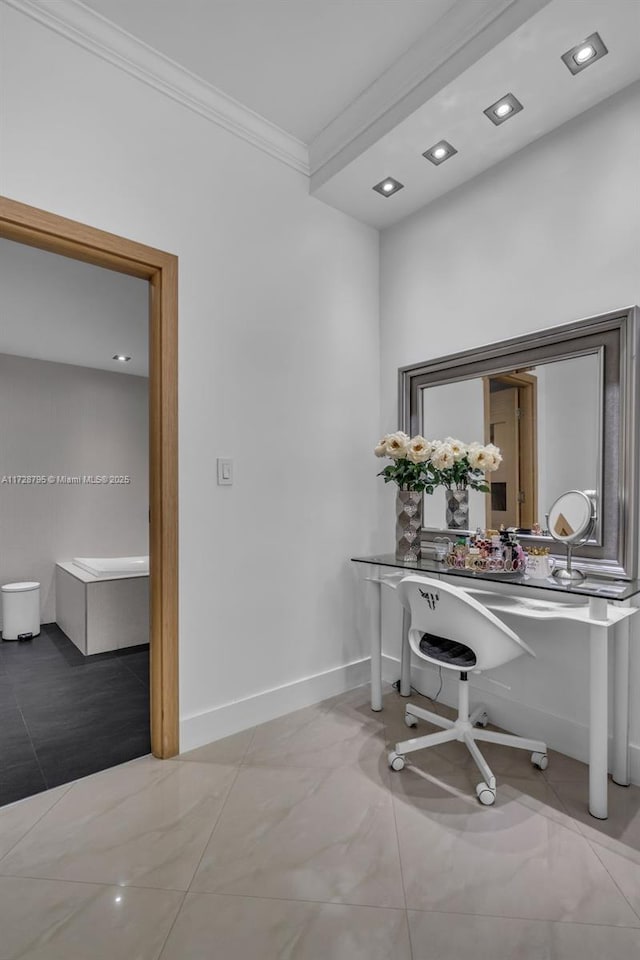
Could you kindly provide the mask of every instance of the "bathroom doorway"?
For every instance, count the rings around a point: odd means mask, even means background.
[[[64,597],[65,613],[55,617],[59,626],[45,628],[45,639],[62,666],[83,667],[86,658],[105,663],[104,677],[114,672],[112,660],[121,654],[105,649],[100,623],[89,637],[88,622],[97,609],[105,609],[105,603],[93,594],[90,604],[82,611],[82,594],[101,585],[109,591],[121,589],[128,593],[106,607],[125,612],[118,627],[126,647],[122,654],[123,671],[135,687],[134,674],[150,673],[150,728],[152,753],[158,757],[170,757],[178,751],[177,624],[177,262],[174,256],[0,197],[0,238],[88,264],[122,275],[122,284],[143,287],[148,305],[148,386],[144,383],[145,402],[148,406],[148,426],[145,418],[144,446],[148,448],[148,485],[143,492],[148,511],[148,550],[151,576],[145,577],[141,565],[132,572],[94,569],[101,557],[62,558],[81,561],[66,571],[64,562],[56,565],[57,594]],[[54,374],[57,356],[39,361],[16,356],[5,358],[14,385],[20,384],[28,403],[28,382]],[[143,628],[139,610],[149,614],[150,670],[144,663],[143,651],[134,649]],[[135,394],[139,371],[119,378]],[[70,360],[81,366],[69,367],[76,377],[81,375],[82,360]],[[127,557],[134,564],[143,564],[145,556]],[[117,376],[106,372],[100,375],[105,383]],[[117,367],[121,362],[117,353],[108,359]],[[143,539],[130,539],[128,553]],[[112,543],[107,552],[110,560],[116,551]],[[64,631],[59,629],[61,618],[66,616]],[[30,370],[12,368],[21,363]],[[148,582],[148,600],[142,598]],[[124,468],[116,475],[126,477]],[[0,693],[3,682],[0,670]],[[145,472],[139,464],[138,474]]]

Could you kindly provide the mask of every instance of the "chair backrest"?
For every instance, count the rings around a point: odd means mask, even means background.
[[[410,614],[409,642],[413,651],[421,658],[456,671],[467,670],[473,671],[488,670],[506,663],[525,653],[535,657],[534,652],[503,622],[475,598],[460,588],[444,582],[420,576],[411,575],[404,578],[397,587],[401,601]],[[470,649],[474,656],[470,658],[463,650],[457,650],[446,640]],[[449,652],[451,656],[450,663],[447,658]],[[469,666],[465,666],[465,655]],[[436,638],[433,643],[429,637]]]

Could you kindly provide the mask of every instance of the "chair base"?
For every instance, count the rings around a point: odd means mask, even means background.
[[[396,772],[404,768],[405,754],[455,740],[465,743],[483,778],[476,788],[478,799],[485,805],[494,804],[496,795],[496,779],[477,745],[476,741],[496,743],[530,751],[532,764],[542,770],[546,769],[548,763],[546,743],[539,741],[499,732],[485,730],[476,726],[485,727],[489,720],[484,705],[477,706],[469,716],[468,709],[468,683],[466,675],[462,675],[459,684],[459,710],[457,720],[450,720],[410,703],[405,707],[405,721],[408,726],[417,726],[417,720],[421,719],[441,728],[439,732],[398,742],[389,756],[389,766]]]

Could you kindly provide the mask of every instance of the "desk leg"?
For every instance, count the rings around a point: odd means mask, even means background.
[[[607,819],[608,759],[608,631],[607,627],[593,624],[590,627],[590,719],[589,742],[589,813],[599,819]]]
[[[382,668],[381,589],[380,582],[370,581],[365,581],[368,586],[369,593],[371,669],[371,709],[375,711],[382,711]]]
[[[411,681],[410,677],[411,657],[411,652],[408,637],[410,618],[407,611],[403,606],[402,629],[401,675],[399,694],[404,697],[409,697],[411,693]]]
[[[612,777],[615,783],[626,786],[630,785],[629,740],[629,650],[630,621],[634,617],[621,620],[615,628],[614,641],[614,706],[613,755],[613,768]]]

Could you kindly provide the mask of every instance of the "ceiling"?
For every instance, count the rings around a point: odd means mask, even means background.
[[[251,0],[84,0],[86,5],[305,143],[314,139],[323,128],[411,46],[419,34],[426,32],[457,0]],[[482,5],[486,0],[471,0]]]
[[[384,135],[315,190],[313,195],[378,228],[389,226],[465,182],[640,78],[640,2],[636,0],[554,0]],[[574,77],[560,59],[563,53],[598,30],[610,53]],[[500,126],[495,126],[482,111],[511,91],[525,108]],[[421,154],[443,138],[459,152],[437,167],[427,161]],[[404,184],[404,188],[388,199],[374,192],[371,187],[390,175]]]
[[[112,372],[148,376],[148,282],[143,280],[0,238],[0,353],[96,368]],[[133,357],[129,363],[122,363],[111,359],[117,352]]]
[[[311,195],[381,230],[392,225],[619,91],[640,78],[640,0],[134,0],[61,0],[45,5],[29,0],[8,0],[112,62],[148,82],[309,176]],[[595,31],[599,31],[610,53],[573,77],[559,57]],[[482,111],[508,92],[515,94],[525,108],[500,126],[493,126]],[[457,154],[436,168],[421,154],[442,138],[456,146]],[[402,182],[405,188],[388,198],[371,189],[389,175]]]

